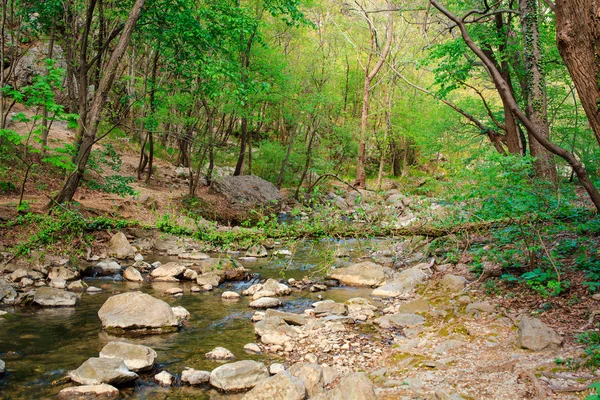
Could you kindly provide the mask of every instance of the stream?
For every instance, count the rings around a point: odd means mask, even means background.
[[[151,282],[135,283],[116,280],[112,278],[86,278],[86,284],[104,289],[100,294],[82,293],[78,305],[72,308],[38,308],[33,306],[2,308],[10,314],[0,319],[0,359],[5,360],[7,372],[0,380],[0,399],[34,399],[54,397],[60,390],[73,384],[61,381],[69,371],[75,369],[90,357],[97,357],[99,352],[110,340],[122,340],[103,331],[97,312],[109,296],[133,290],[140,290],[167,302],[172,306],[182,306],[191,313],[191,317],[179,332],[172,334],[126,337],[126,341],[151,347],[159,354],[154,371],[143,373],[135,383],[121,390],[121,396],[130,399],[236,398],[240,396],[225,396],[207,388],[179,386],[164,389],[151,380],[155,373],[164,370],[178,376],[185,367],[210,371],[222,363],[205,359],[204,355],[215,347],[222,346],[233,352],[237,360],[249,359],[265,360],[266,364],[277,362],[274,355],[250,355],[243,351],[243,345],[256,341],[253,325],[250,320],[255,310],[248,307],[249,297],[242,296],[239,301],[223,301],[220,296],[226,289],[240,293],[258,280],[242,282],[226,282],[211,292],[191,293],[190,289],[196,282],[180,282],[185,294],[177,299],[164,292],[175,284],[168,282]],[[332,263],[337,266],[344,265],[389,244],[391,240],[383,239],[300,241],[292,257],[271,257],[241,263],[263,279],[269,278],[300,279],[308,275],[323,276],[324,266]],[[281,310],[300,313],[321,297],[339,302],[355,297],[369,298],[371,288],[336,287],[324,292],[312,293],[308,291],[296,292],[280,299],[285,303]],[[173,257],[147,255],[145,262],[187,261]],[[351,257],[342,259],[333,257],[334,252],[341,249],[348,252]]]

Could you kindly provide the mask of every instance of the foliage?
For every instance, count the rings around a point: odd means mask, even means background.
[[[586,358],[585,366],[590,367],[593,371],[600,368],[600,333],[596,331],[589,331],[581,334],[577,337],[577,341],[582,344],[586,346],[585,350]]]

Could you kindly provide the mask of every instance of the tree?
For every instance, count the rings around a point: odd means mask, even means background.
[[[80,123],[82,127],[83,134],[81,138],[81,143],[77,150],[75,159],[76,169],[68,177],[61,190],[52,201],[59,204],[72,201],[74,195],[78,188],[85,171],[86,166],[90,156],[92,148],[97,141],[97,135],[102,111],[106,101],[107,97],[116,77],[121,61],[130,42],[133,31],[142,11],[145,0],[136,0],[130,12],[118,42],[115,48],[112,52],[90,106],[88,118],[84,119],[80,115]]]
[[[447,9],[437,0],[430,0],[431,4],[450,20],[455,23],[460,30],[461,36],[469,48],[484,64],[505,103],[509,105],[510,109],[539,143],[549,151],[565,160],[572,167],[596,208],[600,212],[600,194],[591,181],[587,172],[581,163],[569,152],[549,140],[525,114],[519,106],[512,93],[509,86],[496,66],[488,57],[482,49],[477,46],[467,31],[466,25],[463,18],[459,18]]]

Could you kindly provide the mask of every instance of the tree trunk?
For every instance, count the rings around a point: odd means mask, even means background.
[[[366,157],[366,143],[369,103],[369,98],[371,87],[371,83],[383,65],[390,50],[393,37],[393,13],[391,4],[389,1],[385,4],[390,10],[388,14],[387,36],[385,44],[378,61],[374,66],[372,70],[369,71],[371,61],[377,49],[377,43],[376,32],[371,21],[368,21],[371,37],[371,43],[368,61],[365,67],[365,72],[363,90],[363,100],[361,118],[361,126],[359,142],[359,150],[357,159],[356,176],[354,186],[358,188],[366,188],[366,173],[365,169]],[[368,14],[363,10],[365,18],[369,18]]]
[[[281,168],[279,174],[276,187],[280,190],[283,183],[285,172],[293,146],[294,138],[296,133],[297,127],[292,127],[288,143],[286,154],[282,162]],[[285,123],[284,121],[284,125],[287,126]]]
[[[519,5],[524,42],[525,69],[526,71],[527,99],[526,112],[528,117],[537,128],[540,134],[549,140],[549,126],[547,116],[547,105],[545,79],[540,63],[542,58],[538,28],[538,17],[537,0],[519,0]],[[556,184],[557,176],[553,155],[548,151],[537,141],[532,133],[528,130],[529,143],[532,156],[536,158],[534,165],[537,176]]]
[[[581,102],[589,121],[591,127],[599,144],[600,144],[600,86],[599,82],[600,72],[600,4],[595,0],[556,0],[556,31],[558,50],[565,63],[572,78]]]
[[[102,109],[106,102],[107,95],[111,88],[114,81],[122,58],[130,42],[133,31],[141,13],[145,0],[136,0],[132,8],[118,42],[112,53],[99,84],[91,104],[89,112],[89,117],[76,156],[76,168],[74,172],[70,174],[61,190],[53,200],[53,202],[58,204],[72,201],[74,195],[79,186],[85,170],[92,148],[95,143],[101,115]]]
[[[42,161],[45,156],[48,143],[49,127],[48,114],[48,110],[47,105],[44,105],[43,110],[43,116],[41,124],[42,125],[41,136],[40,157]],[[47,59],[53,59],[54,42],[55,22],[53,18],[48,47]],[[48,74],[49,70],[46,70],[47,75]]]

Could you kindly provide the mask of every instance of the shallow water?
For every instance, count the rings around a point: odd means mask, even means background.
[[[132,399],[223,398],[217,393],[208,389],[186,387],[162,388],[152,382],[152,376],[159,370],[166,370],[175,375],[180,374],[184,367],[210,370],[221,364],[204,359],[204,354],[219,345],[232,351],[238,360],[245,359],[261,360],[271,355],[248,355],[243,350],[243,346],[256,340],[250,319],[254,311],[248,307],[249,299],[243,296],[239,301],[223,301],[220,296],[224,290],[242,291],[253,282],[226,283],[211,292],[191,293],[192,281],[178,284],[163,282],[132,283],[103,278],[85,280],[90,285],[104,288],[102,293],[91,295],[83,292],[77,307],[49,309],[30,307],[3,308],[11,314],[0,320],[0,358],[6,362],[7,372],[0,380],[0,399],[29,399],[52,398],[63,388],[72,384],[53,384],[90,357],[96,357],[104,345],[112,340],[124,340],[153,347],[158,354],[158,364],[153,373],[142,374],[134,385],[121,391],[123,397]],[[137,289],[164,300],[172,306],[183,306],[192,314],[191,318],[179,332],[171,334],[133,337],[116,337],[103,332],[97,312],[106,299],[112,295]],[[313,273],[319,275],[323,267],[332,262],[331,252],[338,247],[346,248],[355,257],[377,247],[385,246],[386,241],[377,239],[343,241],[327,240],[300,243],[292,258],[272,257],[242,264],[264,278],[300,278]],[[341,302],[353,297],[368,297],[371,290],[356,288],[334,288],[325,292],[317,293],[301,292],[283,298],[285,311],[302,312],[321,296]],[[184,296],[177,299],[165,294],[165,290],[177,285],[184,289]],[[147,261],[168,261],[169,257],[156,257]],[[337,264],[345,262],[336,260]]]

